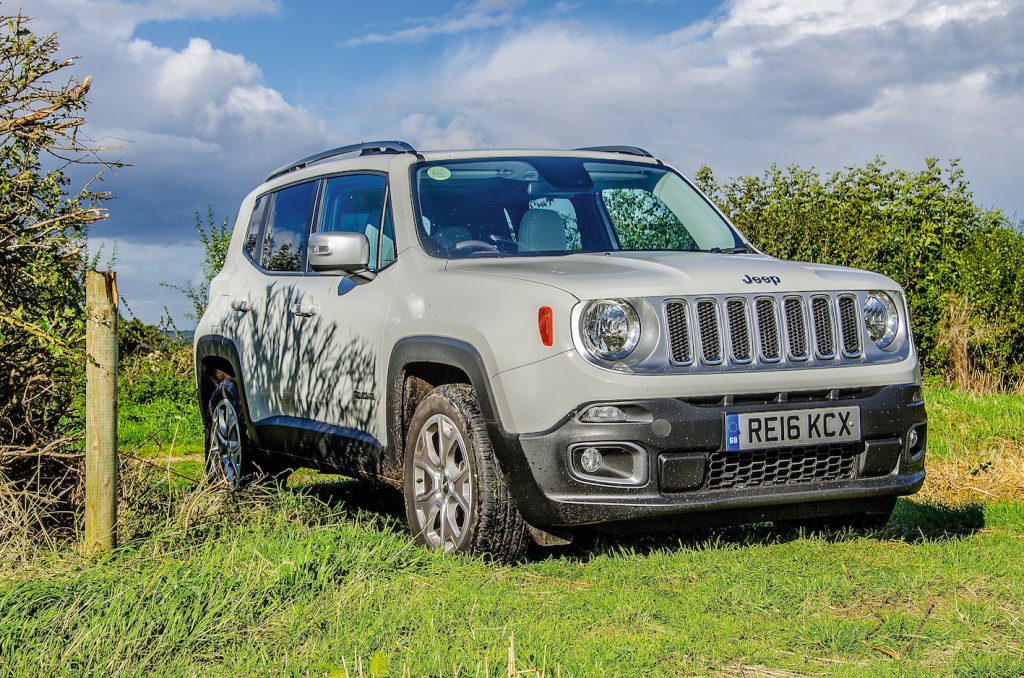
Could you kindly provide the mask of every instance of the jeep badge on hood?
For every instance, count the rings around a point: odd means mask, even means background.
[[[741,280],[746,284],[772,284],[778,286],[781,282],[781,278],[778,276],[754,276],[746,275]]]

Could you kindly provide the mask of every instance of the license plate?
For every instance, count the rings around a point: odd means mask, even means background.
[[[738,413],[727,414],[725,424],[727,451],[798,446],[808,444],[849,442],[861,440],[860,409],[856,406],[768,412]]]

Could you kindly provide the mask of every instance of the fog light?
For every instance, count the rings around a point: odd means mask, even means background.
[[[595,406],[586,410],[580,418],[580,422],[595,423],[624,422],[628,420],[625,412],[619,408],[614,406]]]
[[[907,440],[908,449],[913,450],[916,446],[918,442],[919,438],[916,428],[915,429],[911,429],[908,435]]]
[[[597,473],[603,466],[603,456],[597,448],[591,447],[584,450],[580,458],[580,464],[583,470],[588,473]]]

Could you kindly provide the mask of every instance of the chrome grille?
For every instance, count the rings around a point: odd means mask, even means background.
[[[697,314],[702,360],[708,364],[719,364],[723,361],[721,338],[718,321],[717,302],[713,300],[705,299],[697,302]]]
[[[838,302],[839,314],[839,321],[841,330],[843,350],[845,355],[853,357],[860,355],[861,351],[860,342],[860,323],[858,322],[856,297],[845,295],[840,297]]]
[[[830,298],[823,296],[816,296],[811,299],[811,304],[816,351],[818,356],[826,359],[835,358],[835,341]]]
[[[808,358],[808,347],[806,325],[804,314],[804,303],[802,298],[796,297],[787,297],[784,301],[784,308],[787,338],[791,357],[797,360],[803,360]]]
[[[860,308],[862,292],[777,293],[761,292],[748,295],[727,295],[661,298],[663,323],[668,338],[660,355],[661,370],[667,363],[679,368],[715,370],[775,368],[784,369],[860,364],[865,356],[875,358],[864,346]],[[655,369],[656,353],[650,360],[651,369]]]
[[[693,358],[686,303],[681,301],[671,301],[666,304],[666,315],[670,340],[671,359],[673,363],[681,365],[692,364]]]
[[[729,329],[731,352],[734,362],[745,363],[752,360],[751,338],[747,317],[745,299],[735,298],[726,301],[726,307]]]
[[[768,362],[778,361],[781,357],[778,323],[775,302],[770,298],[759,298],[756,302],[755,307],[757,318],[759,344],[762,359]]]

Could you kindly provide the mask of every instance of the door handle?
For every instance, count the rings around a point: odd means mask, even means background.
[[[290,307],[290,310],[293,315],[303,317],[310,317],[316,315],[318,312],[318,306],[314,304],[293,303]]]
[[[230,305],[233,310],[244,313],[249,312],[253,310],[253,305],[249,300],[245,299],[236,299],[232,301]]]

